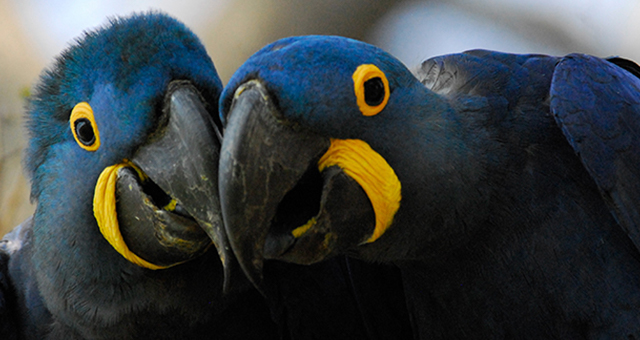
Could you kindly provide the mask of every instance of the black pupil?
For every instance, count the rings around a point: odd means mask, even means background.
[[[92,145],[95,141],[95,135],[91,123],[87,118],[81,118],[76,121],[75,126],[76,134],[80,142],[85,145],[88,146]]]
[[[384,85],[380,77],[376,77],[368,80],[364,83],[364,95],[366,104],[370,106],[376,106],[382,103],[385,96],[385,92]]]

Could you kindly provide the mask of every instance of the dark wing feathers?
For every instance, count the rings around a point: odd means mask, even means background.
[[[630,60],[619,57],[610,57],[605,59],[607,60],[607,61],[616,65],[626,70],[634,75],[639,78],[640,78],[640,65],[639,65],[634,62]]]
[[[272,316],[280,326],[284,335],[296,339],[386,339],[393,338],[404,339],[413,337],[398,268],[385,265],[368,263],[339,256],[310,266],[270,261],[265,262],[265,284],[268,303],[270,304]]]
[[[637,247],[640,248],[640,81],[640,66],[628,60],[615,57],[606,60],[581,54],[572,54],[562,58],[556,58],[539,55],[515,55],[474,49],[461,54],[439,56],[426,61],[414,72],[418,79],[429,89],[444,96],[453,97],[461,95],[498,96],[507,99],[519,97],[510,95],[508,91],[527,91],[526,87],[540,89],[543,83],[534,84],[530,82],[547,81],[551,75],[551,88],[543,97],[535,96],[529,98],[545,101],[549,96],[551,111],[567,139],[598,186],[610,210]]]
[[[640,247],[640,80],[631,73],[604,60],[586,55],[572,54],[564,58],[558,65],[554,73],[551,89],[551,109],[565,136],[598,186],[610,210],[638,248]]]
[[[14,294],[10,286],[8,276],[8,266],[9,254],[2,249],[4,241],[0,241],[0,332],[3,336],[3,339],[17,339],[17,331],[15,328],[15,322],[13,318],[14,313],[12,313],[13,307],[13,300]]]
[[[27,221],[16,227],[9,233],[4,236],[0,241],[0,333],[3,339],[18,339],[18,326],[15,318],[19,311],[17,304],[17,296],[10,279],[9,270],[9,261],[12,255],[16,254],[22,247],[26,231],[32,226],[32,220],[30,217]]]
[[[520,90],[523,79],[530,81],[532,72],[540,72],[537,68],[548,68],[555,62],[555,58],[533,54],[525,55],[508,54],[484,50],[472,50],[462,53],[435,57],[424,61],[414,73],[418,80],[426,86],[429,90],[445,96],[453,96],[463,94],[482,96],[495,96],[499,95],[508,98],[516,97],[509,92]]]

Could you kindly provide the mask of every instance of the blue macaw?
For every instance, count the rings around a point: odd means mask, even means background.
[[[222,294],[223,268],[233,261],[232,253],[226,257],[217,190],[217,171],[220,142],[217,106],[222,86],[212,62],[198,38],[181,23],[164,14],[151,12],[113,19],[104,27],[86,33],[58,57],[54,65],[42,74],[28,107],[28,128],[30,136],[24,165],[31,180],[31,198],[37,205],[34,215],[0,240],[0,329],[3,339],[128,339],[279,338],[278,330],[262,297],[248,282],[230,287],[228,296]]]
[[[371,45],[341,37],[311,36],[282,39],[262,48],[236,71],[220,98],[220,113],[225,127],[220,159],[219,188],[224,223],[231,246],[247,276],[257,287],[263,287],[263,262],[268,259],[309,265],[342,253],[371,262],[393,263],[400,268],[415,336],[421,339],[494,338],[638,338],[640,334],[640,82],[637,64],[620,58],[602,59],[577,53],[561,57],[510,54],[478,50],[428,59],[413,73],[391,55]]]

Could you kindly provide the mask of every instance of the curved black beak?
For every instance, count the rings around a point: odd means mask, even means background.
[[[251,80],[237,88],[228,114],[220,160],[219,178],[220,198],[225,227],[229,240],[240,265],[251,282],[260,289],[263,281],[262,269],[264,260],[270,258],[291,262],[306,264],[314,263],[334,254],[348,245],[357,244],[374,229],[375,219],[369,200],[360,186],[336,166],[319,172],[318,161],[330,146],[330,139],[301,128],[283,119],[265,87],[258,80]]]
[[[122,231],[123,235],[150,232],[161,235],[161,245],[184,246],[185,241],[190,241],[182,252],[189,253],[189,246],[196,252],[201,252],[203,237],[209,244],[213,241],[225,269],[225,274],[232,269],[235,260],[223,227],[218,190],[218,163],[221,143],[219,130],[205,106],[196,88],[186,81],[176,81],[171,83],[165,96],[162,116],[164,120],[151,138],[149,143],[141,147],[130,161],[141,170],[148,179],[144,179],[141,184],[143,190],[155,206],[160,207],[165,222],[169,211],[172,223],[151,223],[160,226],[153,230],[131,227],[126,231]],[[125,190],[119,190],[119,200],[123,202],[127,195]],[[127,206],[120,204],[119,210],[126,211]],[[199,226],[206,234],[194,228],[192,224]],[[146,238],[143,234],[138,238]],[[229,279],[230,274],[224,277]]]

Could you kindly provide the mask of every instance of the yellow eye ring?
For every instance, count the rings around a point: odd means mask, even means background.
[[[372,64],[361,64],[352,75],[354,83],[354,89],[359,109],[364,116],[374,116],[384,109],[389,99],[390,94],[389,87],[389,83],[384,73],[376,66]]]
[[[100,136],[91,106],[86,102],[81,102],[76,104],[71,113],[70,118],[70,127],[74,137],[79,146],[84,149],[92,152],[97,150],[100,146]]]

